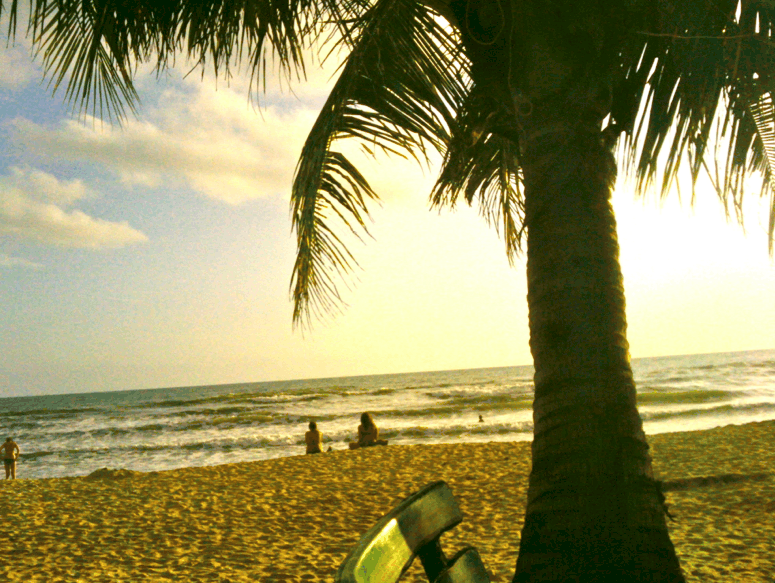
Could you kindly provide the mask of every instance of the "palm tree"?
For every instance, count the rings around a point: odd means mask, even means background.
[[[249,63],[256,89],[264,82],[265,54],[274,54],[287,71],[304,74],[304,50],[329,37],[348,54],[336,84],[303,148],[293,188],[292,208],[299,249],[291,283],[296,324],[338,310],[337,282],[356,265],[341,236],[343,232],[364,233],[368,205],[377,195],[337,145],[347,138],[359,140],[368,151],[377,149],[422,159],[435,150],[443,155],[443,166],[431,196],[432,206],[454,206],[462,195],[501,231],[511,258],[526,244],[531,346],[535,368],[533,465],[514,581],[684,581],[666,526],[664,499],[653,476],[629,361],[623,287],[610,193],[616,174],[615,151],[642,191],[654,183],[659,170],[663,195],[685,161],[693,184],[713,153],[706,148],[714,131],[722,148],[715,185],[725,204],[740,210],[746,173],[757,170],[763,178],[762,194],[768,193],[775,156],[772,95],[775,71],[774,5],[760,0],[316,0],[36,0],[31,4],[28,29],[55,90],[61,86],[75,105],[120,119],[137,102],[132,80],[138,63],[153,61],[162,70],[180,54],[227,77],[235,63]],[[15,34],[18,0],[0,0]],[[769,224],[772,241],[775,203]]]

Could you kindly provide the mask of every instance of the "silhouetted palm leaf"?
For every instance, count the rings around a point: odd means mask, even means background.
[[[775,81],[775,44],[772,37],[775,8],[771,3],[743,1],[740,16],[736,17],[737,0],[687,0],[679,2],[653,2],[655,10],[647,30],[634,31],[632,39],[642,38],[642,44],[630,44],[629,62],[624,61],[614,94],[613,116],[627,136],[628,170],[634,162],[640,192],[654,183],[657,172],[661,168],[661,189],[663,196],[675,179],[684,157],[688,158],[693,184],[706,162],[706,149],[711,140],[714,123],[719,125],[717,142],[726,143],[726,152],[718,162],[722,170],[716,184],[722,200],[739,208],[743,195],[742,186],[746,172],[754,168],[766,169],[766,153],[750,108],[772,89]],[[760,122],[773,121],[773,110],[761,111]],[[645,94],[647,105],[636,122],[637,111]],[[767,189],[772,175],[767,171],[763,175]]]
[[[517,142],[504,136],[512,131],[505,123],[497,106],[481,91],[474,87],[468,95],[453,125],[441,172],[431,196],[432,205],[438,207],[454,207],[461,192],[468,204],[478,201],[482,216],[503,236],[509,261],[513,262],[521,247],[524,219],[524,202],[521,187]]]
[[[133,109],[138,97],[133,86],[133,72],[139,63],[154,62],[159,69],[169,66],[182,56],[204,68],[210,66],[217,76],[229,77],[233,66],[248,62],[255,87],[264,76],[265,58],[271,55],[286,71],[302,75],[304,71],[303,51],[322,34],[326,22],[343,27],[367,8],[368,3],[361,0],[218,0],[203,2],[174,0],[34,0],[31,6],[28,29],[54,91],[63,86],[68,100],[83,111],[120,119],[124,116],[126,105]],[[18,0],[8,3],[0,0],[0,13],[9,12],[9,31],[14,37],[19,9]]]
[[[292,193],[293,219],[297,233],[298,253],[291,286],[295,302],[294,321],[298,323],[305,314],[324,315],[336,305],[331,300],[339,297],[333,276],[348,273],[356,263],[339,238],[333,236],[332,219],[355,233],[365,232],[366,200],[377,197],[366,181],[341,153],[335,155],[332,149],[336,140],[355,138],[370,150],[378,148],[388,153],[418,157],[425,156],[428,146],[444,152],[455,113],[467,92],[464,63],[455,37],[434,15],[412,0],[378,0],[342,38],[342,43],[351,46],[351,51],[336,83],[303,148]]]
[[[775,229],[775,190],[772,183],[772,178],[775,174],[775,107],[772,94],[768,92],[749,107],[757,128],[759,138],[762,143],[766,164],[761,164],[759,169],[765,177],[762,195],[766,195],[767,188],[769,185],[770,203],[770,211],[768,229],[768,236],[769,252],[773,253],[773,236]]]

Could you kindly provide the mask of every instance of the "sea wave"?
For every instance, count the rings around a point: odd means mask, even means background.
[[[489,436],[532,433],[534,425],[530,422],[523,422],[519,423],[506,423],[446,426],[438,427],[430,427],[420,426],[395,430],[388,430],[381,433],[386,438],[408,438],[426,440],[434,440],[440,438],[459,438],[465,435]]]
[[[693,389],[683,390],[669,390],[652,388],[647,392],[638,392],[637,397],[637,401],[639,405],[651,404],[674,403],[686,404],[701,403],[730,399],[735,398],[739,396],[738,392],[726,390]]]
[[[85,413],[103,413],[105,409],[94,407],[84,407],[82,408],[46,409],[35,409],[27,410],[21,409],[15,410],[11,409],[7,410],[2,413],[2,418],[16,418],[21,417],[26,418],[63,419],[69,419],[76,415],[81,415]]]
[[[775,415],[775,403],[769,402],[762,402],[760,403],[748,403],[720,405],[715,407],[689,409],[685,410],[649,411],[641,411],[641,416],[644,421],[673,420],[702,417],[726,417],[732,415],[760,413],[771,414]]]

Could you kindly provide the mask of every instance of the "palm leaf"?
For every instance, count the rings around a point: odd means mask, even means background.
[[[775,191],[772,184],[772,178],[775,174],[775,107],[773,103],[772,93],[767,93],[749,107],[758,131],[764,153],[763,159],[767,161],[760,169],[765,176],[763,194],[768,190],[770,194],[770,211],[768,227],[768,234],[769,252],[773,254],[773,235],[775,231]]]
[[[431,196],[431,204],[438,208],[443,206],[454,207],[461,192],[469,206],[476,200],[482,216],[503,236],[509,261],[513,264],[521,247],[524,228],[524,204],[517,141],[509,137],[515,130],[508,125],[508,119],[495,101],[490,99],[486,92],[474,86],[468,95],[452,127],[452,131],[440,174]]]
[[[768,139],[761,131],[775,120],[771,107],[756,107],[775,86],[775,44],[772,37],[775,6],[767,2],[742,0],[739,19],[736,15],[737,0],[684,0],[655,2],[651,20],[642,31],[636,31],[622,53],[621,67],[615,86],[612,114],[619,130],[625,132],[625,167],[635,172],[639,192],[643,192],[656,182],[657,172],[661,172],[660,186],[663,196],[675,180],[683,160],[688,160],[693,187],[702,168],[711,165],[718,168],[714,183],[725,208],[732,205],[740,216],[746,173],[755,170],[761,172],[764,179],[764,192],[769,192],[772,172],[765,145]],[[706,149],[715,142],[716,146],[724,145],[725,151]],[[638,113],[643,98],[648,106]],[[775,220],[774,208],[769,223]]]
[[[55,93],[64,82],[66,99],[72,103],[78,103],[83,111],[92,112],[101,118],[116,115],[120,120],[125,114],[125,104],[133,110],[138,98],[132,83],[131,64],[120,34],[116,35],[116,29],[107,10],[108,6],[68,0],[61,2],[39,2],[31,16],[34,43],[37,55],[42,55],[44,69],[49,76],[49,85]]]
[[[341,239],[333,236],[335,223],[358,236],[366,233],[367,201],[378,197],[344,155],[333,151],[335,141],[349,138],[357,140],[371,152],[375,147],[386,152],[421,159],[429,147],[444,152],[455,111],[466,94],[465,67],[456,39],[434,14],[412,0],[378,0],[342,37],[342,43],[352,48],[340,75],[303,148],[292,191],[292,211],[298,251],[291,284],[296,325],[309,316],[323,317],[335,309],[340,300],[335,280],[345,277],[357,264]]]
[[[67,99],[78,109],[102,116],[124,118],[127,108],[134,109],[138,99],[133,84],[133,73],[139,63],[154,62],[159,70],[173,64],[181,54],[203,69],[210,66],[217,76],[229,78],[232,67],[248,62],[254,87],[258,87],[267,56],[274,57],[284,71],[301,76],[304,72],[303,51],[322,34],[325,22],[346,22],[365,10],[365,0],[217,0],[205,2],[173,0],[35,0],[31,4],[27,32],[31,35],[37,55],[42,56],[45,72],[54,91],[64,87]],[[19,1],[13,0],[9,4],[0,0],[0,13],[9,12],[9,34],[15,35]]]

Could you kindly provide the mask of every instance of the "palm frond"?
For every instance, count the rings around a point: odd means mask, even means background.
[[[306,322],[311,316],[322,317],[334,310],[340,301],[335,279],[345,277],[357,264],[340,239],[330,236],[334,231],[330,221],[337,221],[357,235],[366,233],[367,199],[376,199],[376,194],[343,154],[334,153],[333,146],[336,140],[355,139],[371,152],[376,148],[388,153],[423,159],[429,147],[444,152],[455,113],[467,92],[464,62],[455,37],[434,14],[412,0],[378,0],[348,31],[341,42],[352,48],[340,75],[303,148],[292,191],[292,215],[297,237],[298,255],[291,282],[295,324]]]
[[[760,171],[765,175],[763,194],[768,190],[770,195],[770,208],[768,226],[768,238],[769,252],[773,254],[773,236],[775,232],[775,191],[772,180],[775,175],[775,107],[772,94],[768,93],[749,107],[759,135],[764,153],[763,159],[767,162],[761,165]]]
[[[365,231],[366,200],[378,198],[368,183],[352,164],[340,153],[320,150],[316,153],[321,157],[311,162],[310,167],[319,169],[319,178],[314,204],[301,205],[294,203],[294,222],[297,232],[298,250],[293,272],[295,281],[294,298],[294,323],[315,314],[319,315],[329,313],[337,309],[342,302],[331,270],[350,272],[355,264],[354,258],[337,233],[343,222],[358,237],[358,231],[352,227],[353,222]]]
[[[138,100],[133,84],[133,73],[139,63],[154,62],[159,70],[168,67],[181,55],[203,68],[210,67],[217,76],[228,78],[233,67],[247,62],[251,72],[254,88],[258,88],[267,57],[274,56],[283,71],[304,75],[303,51],[319,37],[326,22],[345,23],[366,10],[366,0],[216,0],[209,2],[192,2],[178,0],[32,0],[27,29],[37,54],[42,57],[45,72],[54,91],[64,87],[66,97],[78,109],[102,116],[124,118],[127,107],[133,110]],[[0,0],[0,13],[9,12],[9,34],[15,35],[19,8],[17,0],[8,3]]]
[[[490,100],[485,92],[474,86],[466,99],[455,121],[441,171],[431,196],[431,204],[435,207],[454,207],[461,192],[469,206],[476,200],[482,216],[503,236],[509,261],[513,264],[521,248],[524,225],[524,204],[517,141],[506,137],[510,128],[504,128],[505,118],[497,103]]]
[[[691,145],[701,159],[725,84],[719,74],[718,66],[724,55],[724,46],[720,36],[729,21],[731,0],[710,3],[699,0],[688,0],[680,3],[654,3],[663,11],[657,12],[647,31],[636,31],[631,40],[628,65],[622,69],[621,79],[614,91],[613,116],[624,117],[622,128],[629,133],[630,167],[634,161],[639,190],[644,190],[654,183],[658,170],[662,169],[661,188],[663,195],[669,189],[678,171],[683,156]],[[646,102],[645,115],[636,123],[635,119],[645,93]],[[672,134],[665,161],[658,159]],[[692,167],[692,177],[696,176],[698,168]],[[626,102],[624,108],[617,100]]]
[[[612,114],[618,130],[625,132],[625,168],[636,174],[638,190],[642,192],[655,183],[659,171],[661,192],[664,196],[676,179],[683,160],[687,159],[693,187],[708,162],[719,170],[715,185],[725,208],[733,207],[740,215],[746,173],[759,170],[764,178],[764,192],[769,192],[772,175],[764,143],[768,139],[760,132],[773,120],[772,109],[760,109],[758,122],[754,110],[763,97],[775,89],[775,42],[774,38],[775,4],[758,0],[742,0],[737,16],[738,0],[662,0],[653,3],[649,20],[632,35],[621,54],[621,65],[614,87]],[[716,130],[715,145],[724,144],[725,152],[708,151],[708,145],[714,143],[714,126]],[[639,107],[645,102],[646,106],[639,115]]]
[[[125,34],[118,30],[108,11],[108,6],[70,0],[64,0],[59,2],[38,2],[30,16],[30,24],[36,56],[42,56],[43,65],[54,93],[64,84],[66,98],[70,103],[77,104],[81,110],[103,117],[122,119],[125,115],[125,105],[134,110],[138,96],[133,86],[131,56],[128,51]]]

